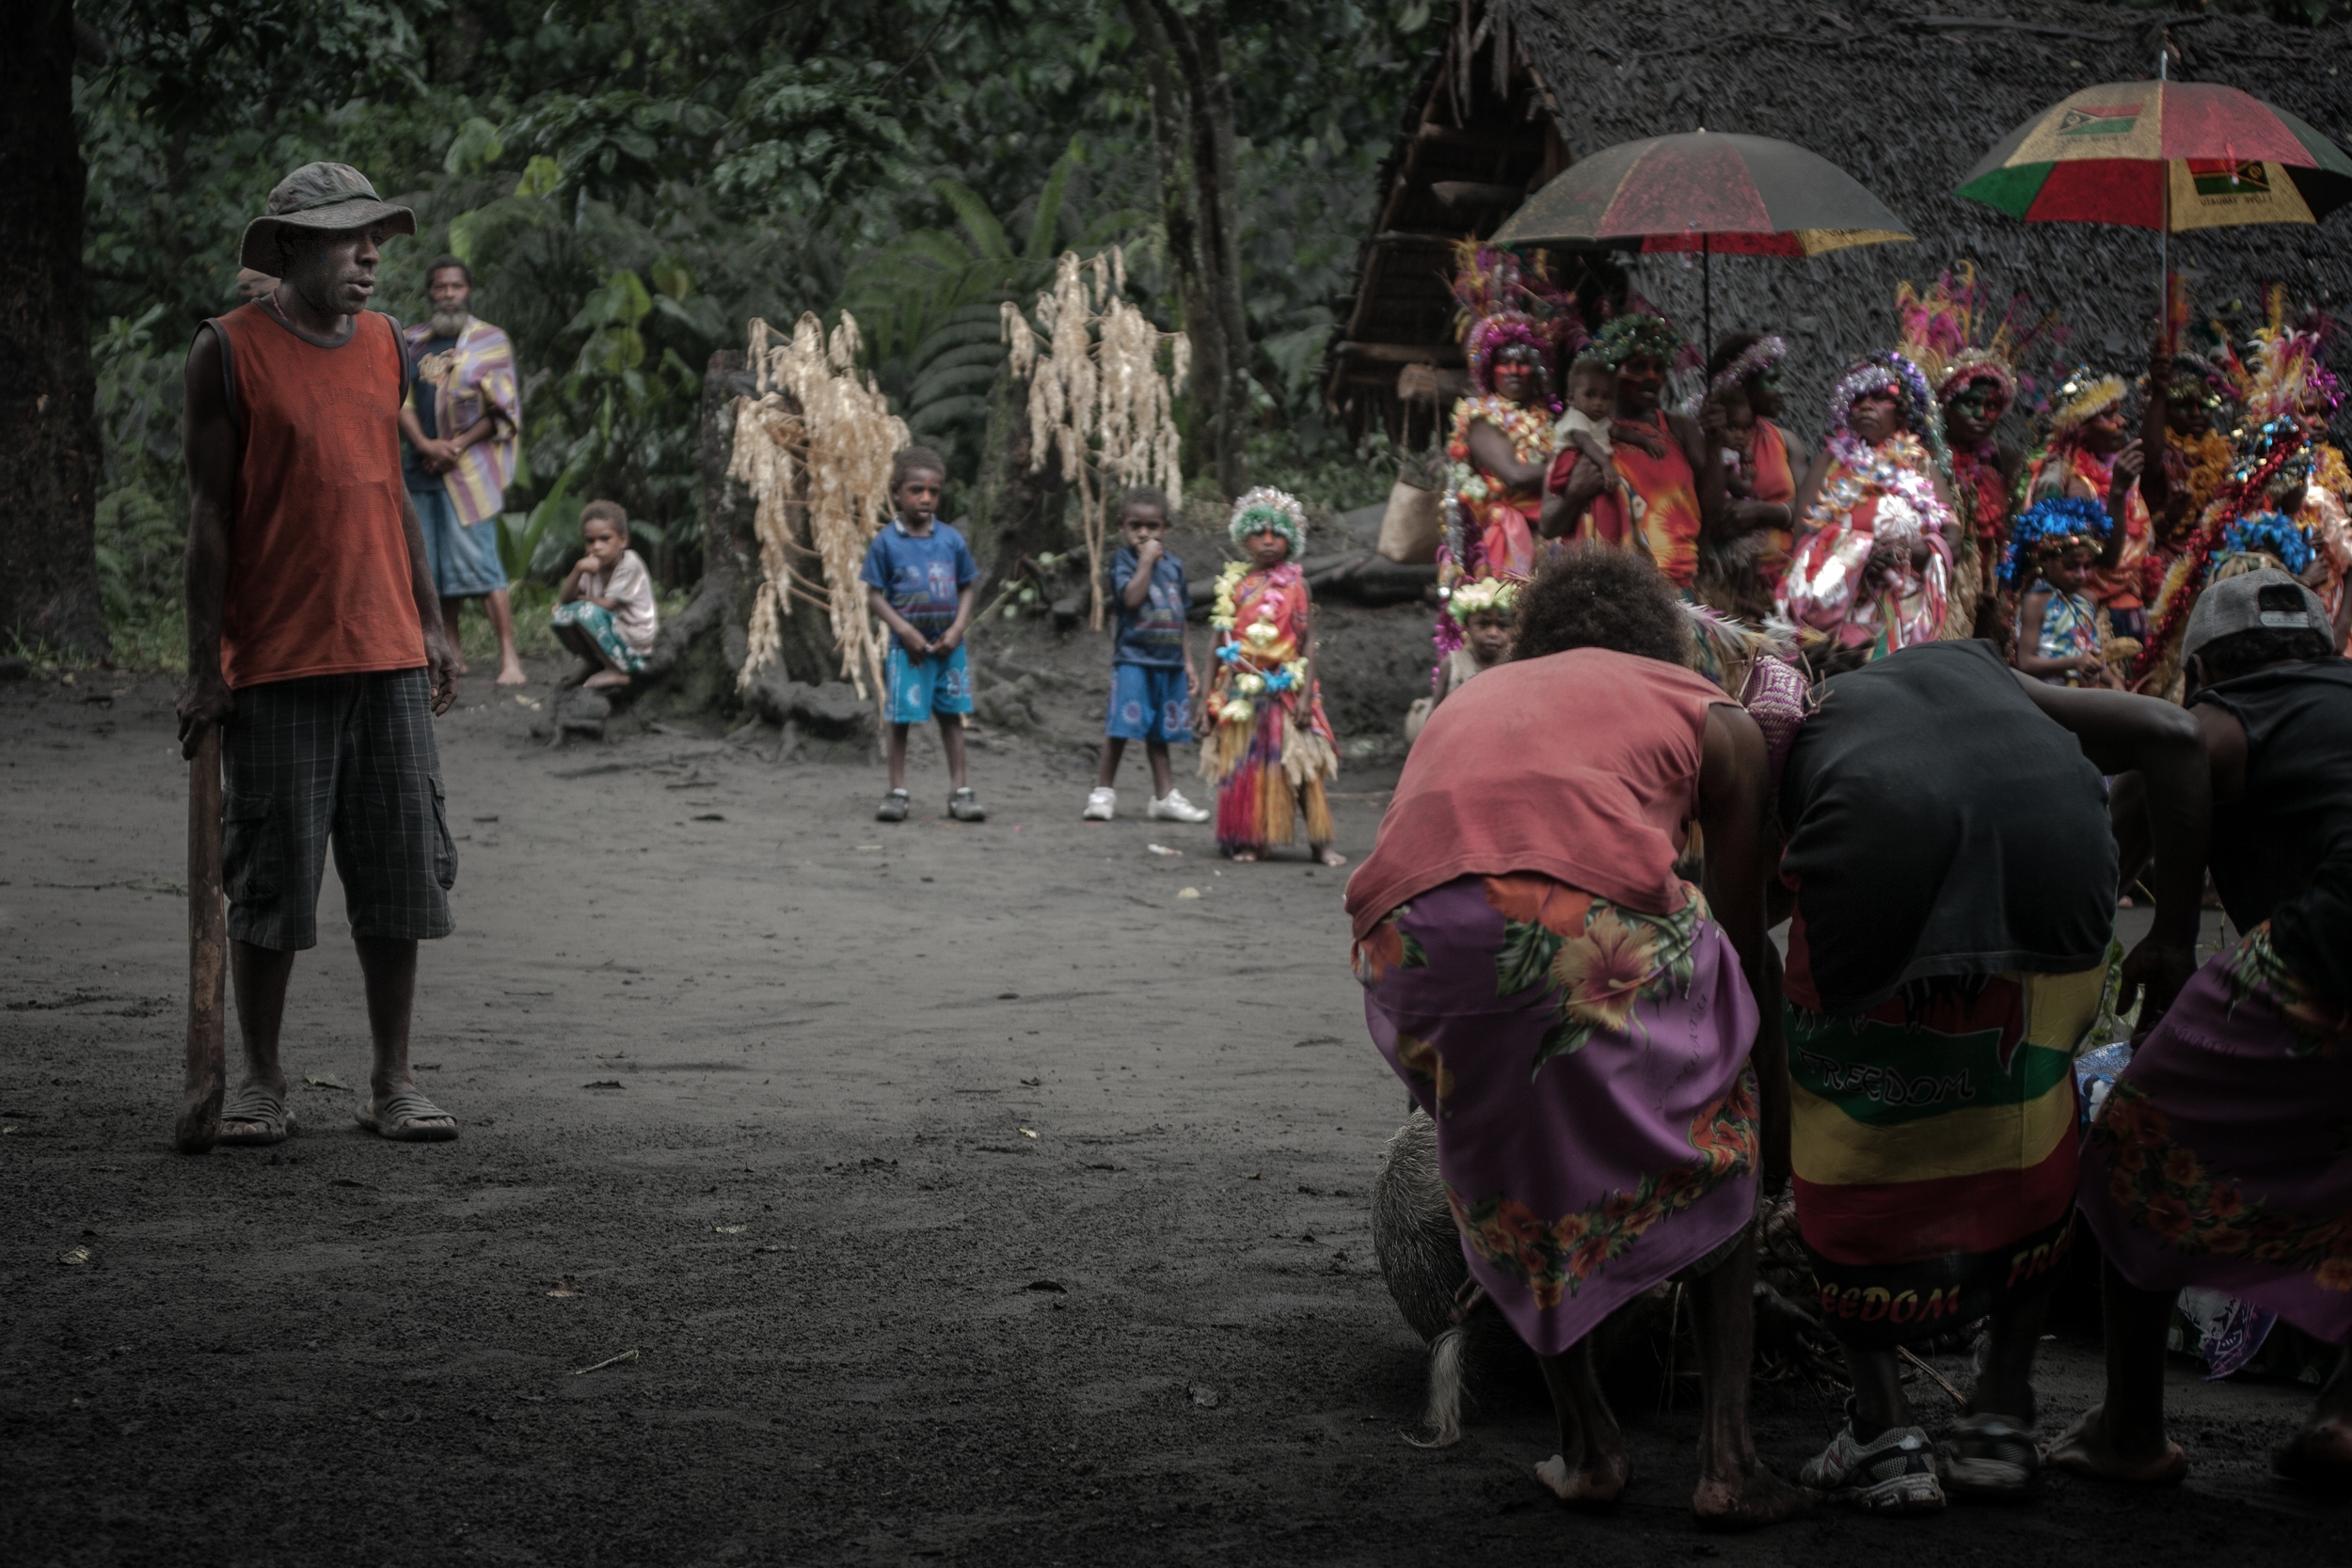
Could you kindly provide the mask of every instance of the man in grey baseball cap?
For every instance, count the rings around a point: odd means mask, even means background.
[[[2047,1452],[2052,1465],[2108,1480],[2167,1484],[2186,1474],[2190,1458],[2164,1431],[2165,1338],[2176,1294],[2186,1287],[2223,1291],[2329,1344],[2352,1341],[2352,1252],[2344,1243],[2344,1215],[2352,1210],[2352,1163],[2343,1159],[2344,1129],[2352,1123],[2352,1076],[2343,1066],[2352,1043],[2352,662],[2339,655],[2344,631],[2312,590],[2282,570],[2261,569],[2210,582],[2196,602],[2182,641],[2190,710],[2203,736],[2210,787],[2209,870],[2237,940],[2185,986],[2121,1073],[2083,1144],[2078,1206],[2104,1253],[2106,1396]],[[2352,1356],[2325,1384],[2302,1429],[2272,1453],[2275,1473],[2339,1492],[2352,1489]],[[2137,833],[2118,790],[2118,836],[2128,870]]]
[[[348,165],[316,162],[302,166],[279,182],[267,197],[264,214],[249,222],[242,240],[240,263],[244,267],[274,277],[283,276],[281,239],[290,230],[324,233],[382,228],[384,236],[416,234],[413,211],[380,198],[367,177]]]

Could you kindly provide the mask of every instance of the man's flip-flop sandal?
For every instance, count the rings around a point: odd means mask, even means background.
[[[262,1147],[278,1145],[296,1131],[294,1115],[284,1101],[267,1090],[254,1085],[245,1085],[234,1090],[221,1109],[218,1144],[230,1146]]]
[[[435,1118],[448,1119],[449,1114],[439,1109],[415,1088],[397,1090],[377,1106],[363,1102],[354,1109],[358,1125],[390,1141],[434,1142],[453,1140],[459,1132],[452,1120],[448,1125],[426,1125]]]

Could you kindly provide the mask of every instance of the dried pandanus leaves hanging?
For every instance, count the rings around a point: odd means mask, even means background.
[[[747,657],[739,675],[739,689],[747,689],[780,652],[779,616],[792,613],[792,598],[827,608],[844,674],[864,697],[879,699],[885,689],[882,643],[858,575],[868,545],[892,510],[889,483],[893,458],[911,440],[905,422],[891,413],[886,397],[854,369],[860,342],[855,320],[846,312],[829,339],[816,314],[802,314],[788,341],[756,318],[750,325],[749,356],[758,397],[737,399],[735,441],[728,472],[753,492],[763,574],[749,626]],[[812,581],[795,562],[815,555],[822,581]]]
[[[1013,374],[1029,379],[1030,467],[1037,472],[1055,455],[1064,477],[1077,487],[1091,593],[1090,626],[1103,626],[1102,557],[1115,496],[1129,485],[1154,484],[1181,499],[1180,442],[1173,404],[1189,372],[1189,342],[1183,333],[1164,333],[1124,297],[1123,253],[1116,246],[1083,261],[1073,251],[1060,256],[1053,286],[1035,297],[1036,330],[1015,303],[1005,301],[1001,315]]]

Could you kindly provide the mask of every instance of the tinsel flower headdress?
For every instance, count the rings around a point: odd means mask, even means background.
[[[1465,240],[1454,246],[1456,267],[1451,289],[1458,308],[1457,327],[1463,339],[1468,374],[1477,394],[1490,394],[1495,359],[1514,346],[1530,350],[1548,376],[1547,397],[1556,403],[1559,364],[1585,341],[1581,321],[1571,300],[1549,286],[1540,257],[1531,265],[1510,251]]]
[[[2086,498],[2056,497],[2038,502],[2018,518],[1999,565],[2001,582],[2013,588],[2024,588],[2037,569],[2037,557],[2046,548],[2086,546],[2104,549],[2111,533],[2111,521],[2105,507]]]
[[[1672,369],[1684,343],[1681,338],[1664,319],[1649,312],[1629,310],[1611,318],[1583,352],[1613,370],[1622,367],[1627,361],[1639,357],[1653,357]]]
[[[1487,612],[1508,615],[1516,611],[1519,585],[1514,578],[1494,575],[1458,583],[1452,590],[1448,599],[1448,609],[1457,622],[1465,622],[1473,614]]]
[[[1303,507],[1295,498],[1271,486],[1259,486],[1248,491],[1237,501],[1229,524],[1229,537],[1237,544],[1252,534],[1268,531],[1280,534],[1289,544],[1289,560],[1295,563],[1303,557],[1307,521]]]
[[[2274,511],[2240,518],[2229,527],[2215,556],[2217,562],[2229,556],[2260,556],[2274,559],[2286,573],[2299,577],[2313,560],[2314,550],[2309,532],[2294,521]],[[2217,578],[2221,574],[2217,565]]]
[[[1708,381],[1708,391],[1711,397],[1742,387],[1750,379],[1765,374],[1786,360],[1788,351],[1787,341],[1779,334],[1768,334],[1759,338],[1738,355]]]
[[[2129,389],[2121,376],[2111,373],[2100,374],[2084,366],[2074,371],[2061,383],[2054,396],[2049,423],[2053,440],[2071,436],[2092,418],[2122,405]]]
[[[1940,468],[1949,467],[1944,445],[1940,412],[1921,368],[1901,352],[1878,350],[1852,365],[1833,387],[1829,406],[1833,434],[1851,436],[1850,419],[1853,403],[1867,392],[1891,391],[1905,412],[1909,429],[1918,436]]]

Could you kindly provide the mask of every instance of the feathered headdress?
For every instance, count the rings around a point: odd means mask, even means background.
[[[2113,526],[2104,505],[2076,496],[2047,499],[2027,509],[2015,524],[1998,566],[2002,582],[2013,588],[2023,588],[2035,570],[2037,558],[2043,549],[2079,546],[2105,548]]]
[[[1583,342],[1583,326],[1571,300],[1549,286],[1540,257],[1531,265],[1510,251],[1465,240],[1454,246],[1456,267],[1451,289],[1457,306],[1457,329],[1462,336],[1469,376],[1476,391],[1483,395],[1492,390],[1492,368],[1497,356],[1513,346],[1532,350],[1549,378],[1548,399],[1555,403],[1559,361]]]
[[[2268,322],[2253,334],[2245,399],[2249,417],[2263,422],[2302,415],[2331,416],[2343,400],[2342,386],[2324,362],[2325,341],[2330,325],[2315,316],[2296,324],[2287,321],[2288,300],[2282,285],[2273,285],[2267,293]]]
[[[1907,281],[1898,286],[1894,306],[1902,326],[1898,348],[1920,367],[1937,402],[1945,402],[1976,381],[1989,379],[1997,386],[2004,407],[2015,404],[2020,388],[2019,366],[2027,348],[2045,334],[2058,331],[2057,317],[2050,313],[2026,325],[2030,310],[2026,294],[2013,295],[1996,322],[1988,323],[1989,312],[1972,263],[1963,262],[1923,293]]]
[[[1288,541],[1290,561],[1295,562],[1303,557],[1307,521],[1303,507],[1294,496],[1270,486],[1259,486],[1248,491],[1237,501],[1229,524],[1229,536],[1235,544],[1257,532],[1272,531]]]

